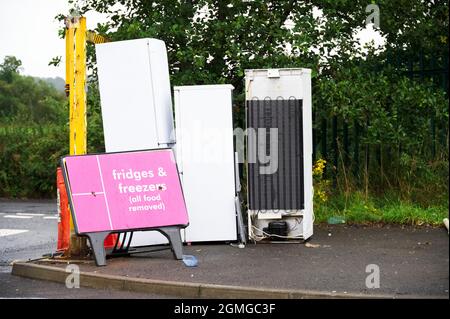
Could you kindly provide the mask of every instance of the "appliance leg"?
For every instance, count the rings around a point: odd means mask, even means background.
[[[92,233],[86,234],[90,243],[94,256],[95,262],[97,266],[106,266],[106,254],[104,246],[104,241],[106,237],[111,233],[109,232],[99,232],[95,233]]]
[[[157,230],[165,236],[169,241],[171,245],[173,254],[175,259],[180,260],[182,259],[182,242],[180,233],[180,229],[181,228],[173,226],[175,227],[166,227],[158,228]]]

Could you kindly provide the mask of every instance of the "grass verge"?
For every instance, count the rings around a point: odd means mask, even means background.
[[[434,226],[441,225],[444,218],[448,217],[448,204],[439,206],[422,207],[416,204],[388,198],[380,199],[376,198],[365,198],[364,194],[357,192],[349,196],[339,195],[332,196],[325,202],[315,204],[314,210],[316,223],[326,223],[330,220],[337,220],[341,219],[347,223],[363,224],[378,223],[421,225],[430,225]]]

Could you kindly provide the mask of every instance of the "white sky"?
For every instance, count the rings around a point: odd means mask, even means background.
[[[62,26],[54,17],[60,13],[67,14],[69,7],[67,1],[63,0],[0,0],[0,62],[3,62],[4,57],[8,55],[13,55],[22,61],[22,74],[43,77],[65,77],[65,65],[64,61],[65,53],[65,40],[58,38],[58,29]],[[364,43],[374,38],[376,44],[380,45],[383,41],[381,37],[369,27],[358,34]],[[86,16],[88,29],[93,29],[97,23],[104,21],[105,17],[97,13],[88,13]],[[59,67],[48,66],[49,61],[55,56],[62,56],[62,60]]]
[[[3,62],[4,57],[8,55],[13,55],[22,61],[22,74],[43,77],[53,77],[58,76],[65,79],[65,40],[58,37],[58,29],[63,25],[54,18],[59,13],[67,14],[69,9],[68,1],[62,0],[0,0],[0,62]],[[105,19],[99,14],[93,13],[86,15],[88,29],[93,29],[97,23]],[[57,56],[62,56],[62,60],[59,67],[51,66],[47,66],[51,59]]]

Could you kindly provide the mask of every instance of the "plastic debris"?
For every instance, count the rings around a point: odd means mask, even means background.
[[[182,258],[184,264],[188,267],[196,267],[198,265],[198,261],[196,257],[191,255],[183,255]]]
[[[333,216],[328,218],[328,224],[345,224],[345,219],[343,217],[339,216]]]
[[[306,244],[305,242],[305,247],[310,248],[318,248],[322,245],[318,244],[312,244],[308,242]]]

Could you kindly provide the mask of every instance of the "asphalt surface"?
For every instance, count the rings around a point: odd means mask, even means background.
[[[445,228],[422,228],[391,226],[375,227],[339,226],[320,226],[315,228],[315,234],[308,244],[321,246],[314,248],[299,244],[248,244],[245,248],[241,249],[227,245],[195,245],[184,247],[184,253],[196,256],[198,260],[198,267],[186,267],[182,262],[174,260],[170,251],[163,251],[129,257],[108,259],[108,267],[96,267],[93,263],[79,265],[82,271],[151,279],[174,281],[218,284],[268,288],[309,290],[333,293],[354,293],[388,295],[399,297],[406,296],[449,297],[449,238]],[[370,289],[366,286],[367,266],[373,264],[378,265],[380,272],[380,288]]]
[[[6,201],[0,201],[0,266],[8,266],[10,262],[17,259],[24,260],[39,258],[44,254],[54,252],[56,248],[57,232],[57,211],[55,201],[24,202]],[[23,231],[25,232],[14,234],[9,234],[13,231]]]
[[[82,299],[87,298],[110,299],[173,298],[164,295],[144,294],[122,291],[110,291],[85,288],[76,288],[70,289],[61,284],[12,276],[10,263],[16,260],[27,260],[39,258],[44,254],[55,252],[57,239],[57,210],[55,201],[18,201],[0,200],[0,298],[49,298],[54,299],[65,298]]]
[[[219,284],[265,288],[310,290],[333,293],[362,293],[367,295],[420,296],[449,298],[449,238],[445,228],[420,228],[395,226],[373,227],[363,227],[340,225],[315,226],[315,233],[308,246],[301,244],[249,244],[242,249],[223,244],[184,246],[184,253],[196,256],[199,263],[197,267],[187,267],[180,261],[174,260],[170,251],[163,251],[120,258],[109,258],[107,267],[95,267],[94,262],[80,264],[81,271],[169,281]],[[39,257],[44,253],[53,252],[56,246],[57,220],[44,217],[55,217],[56,210],[54,202],[0,202],[0,235],[0,260],[2,264],[0,275],[0,297],[87,298],[94,296],[98,298],[165,298],[160,296],[88,289],[67,289],[64,285],[14,277],[10,276],[8,264],[15,259],[25,260]],[[367,265],[376,264],[380,271],[380,288],[370,289],[366,286]],[[22,216],[26,212],[41,215],[29,215],[33,218],[16,218],[6,217],[11,215]],[[6,235],[5,230],[28,230],[22,233]],[[65,267],[64,265],[51,263],[52,266]]]

